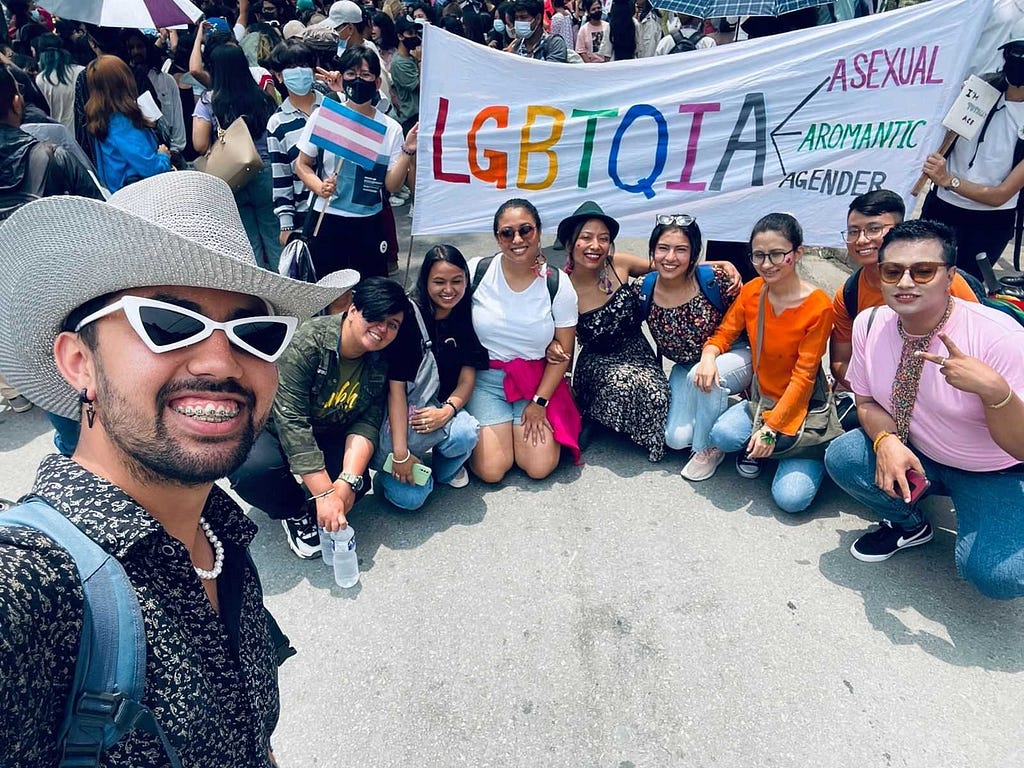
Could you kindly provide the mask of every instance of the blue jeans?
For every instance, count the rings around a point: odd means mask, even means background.
[[[969,472],[937,463],[914,450],[932,484],[927,493],[951,497],[956,510],[957,534],[955,561],[958,573],[986,596],[998,599],[1008,599],[1024,595],[1024,472]],[[925,521],[918,509],[883,493],[874,483],[875,459],[870,440],[861,429],[843,434],[829,445],[825,458],[826,468],[836,484],[874,513],[904,528],[913,528]]]
[[[257,263],[262,267],[277,273],[281,251],[279,221],[274,211],[273,194],[273,177],[270,163],[266,162],[262,171],[234,196],[245,231],[255,254]]]
[[[807,509],[813,501],[824,478],[825,470],[823,462],[817,459],[803,458],[783,458],[778,460],[778,465],[772,484],[771,492],[774,501],[785,512],[798,513]],[[710,434],[710,443],[724,452],[745,452],[753,427],[752,420],[747,409],[748,403],[744,401],[731,406],[715,423]],[[779,435],[779,443],[785,445],[787,436]]]
[[[432,473],[425,485],[406,484],[398,481],[390,474],[381,471],[377,474],[381,488],[386,499],[395,506],[405,510],[416,510],[423,506],[433,489],[435,482],[446,483],[455,477],[469,458],[477,442],[479,425],[475,418],[465,411],[460,411],[450,423],[449,436],[432,449]]]
[[[665,433],[665,442],[669,448],[680,450],[691,446],[694,452],[702,451],[709,446],[709,436],[715,421],[728,409],[728,397],[746,390],[750,384],[752,371],[750,346],[736,346],[716,358],[720,384],[709,393],[702,392],[694,383],[696,363],[688,366],[677,362],[669,375],[670,401]]]

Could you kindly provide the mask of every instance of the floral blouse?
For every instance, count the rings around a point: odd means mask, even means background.
[[[676,307],[664,308],[652,302],[647,320],[648,327],[660,354],[677,363],[692,365],[700,359],[704,344],[714,332],[724,316],[700,290],[687,302]],[[726,293],[730,280],[724,270],[714,266],[714,278],[728,307],[734,299]],[[630,287],[639,296],[641,283],[637,282]]]

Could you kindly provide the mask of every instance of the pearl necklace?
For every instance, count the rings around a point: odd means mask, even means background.
[[[209,523],[201,516],[199,520],[199,525],[209,542],[215,554],[214,561],[214,567],[210,570],[206,570],[193,564],[194,569],[199,578],[207,581],[216,579],[222,572],[224,561],[224,548],[218,537],[214,533]]]

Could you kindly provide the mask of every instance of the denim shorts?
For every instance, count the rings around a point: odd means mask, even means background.
[[[488,426],[512,422],[519,423],[528,400],[523,399],[510,403],[506,400],[503,385],[505,372],[497,369],[489,369],[485,371],[477,371],[474,390],[465,408],[482,426]]]

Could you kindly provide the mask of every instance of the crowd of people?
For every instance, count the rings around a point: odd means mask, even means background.
[[[427,250],[410,294],[390,278],[398,258],[394,211],[414,197],[422,25],[431,23],[512,54],[565,62],[595,63],[708,48],[728,25],[662,14],[648,3],[521,0],[495,7],[480,0],[439,5],[271,0],[203,4],[207,18],[190,30],[106,30],[57,19],[25,0],[7,0],[9,44],[0,68],[0,253],[0,394],[15,411],[38,405],[51,415],[60,453],[41,465],[33,496],[115,551],[141,599],[152,662],[144,697],[157,725],[109,746],[112,764],[154,765],[168,743],[188,760],[228,765],[273,764],[269,738],[279,714],[275,665],[287,654],[287,640],[263,613],[256,569],[244,554],[254,526],[214,481],[226,478],[235,494],[280,522],[295,555],[313,559],[370,490],[401,510],[421,509],[438,485],[497,484],[517,468],[533,481],[551,477],[565,457],[579,463],[598,429],[626,435],[649,462],[677,462],[686,482],[706,482],[730,455],[743,479],[770,472],[772,501],[789,515],[811,510],[826,475],[882,522],[851,545],[853,558],[876,563],[934,537],[920,504],[929,494],[950,496],[957,511],[956,569],[988,597],[1024,596],[1024,327],[985,303],[972,279],[979,251],[997,259],[1018,225],[1024,162],[1008,126],[1024,97],[1024,25],[1001,47],[1000,106],[977,139],[928,158],[924,170],[935,186],[921,219],[908,221],[902,197],[883,188],[853,198],[841,233],[857,272],[831,297],[801,274],[804,232],[793,215],[774,211],[745,223],[743,262],[712,260],[696,217],[671,210],[654,215],[645,256],[616,251],[616,215],[587,200],[554,227],[566,268],[547,263],[542,214],[528,199],[511,197],[493,213],[494,253],[469,255],[446,243]],[[68,711],[55,691],[71,690],[84,602],[73,557],[42,534],[4,525],[0,545],[12,567],[0,575],[0,664],[18,673],[0,676],[0,746],[18,764],[55,765]],[[315,140],[313,115],[333,101],[380,139],[380,151],[365,165],[326,150]],[[234,125],[248,135],[262,167],[236,186],[189,168]],[[316,279],[305,282],[277,274],[283,248],[305,241]],[[818,10],[779,22],[782,26],[818,23]],[[780,24],[754,23],[748,35],[776,32]]]

